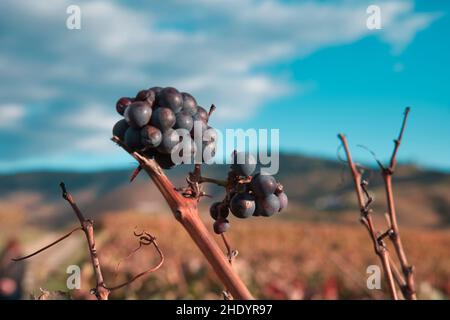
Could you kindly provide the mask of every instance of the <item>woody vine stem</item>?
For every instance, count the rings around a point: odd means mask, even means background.
[[[159,256],[159,262],[154,266],[134,276],[129,280],[121,284],[110,287],[106,286],[96,246],[94,234],[94,220],[86,219],[76,203],[72,195],[67,190],[65,185],[62,181],[60,185],[62,193],[62,197],[69,203],[80,223],[80,227],[78,227],[46,246],[26,256],[13,259],[13,261],[21,261],[32,257],[50,248],[69,237],[75,232],[81,230],[84,232],[88,246],[89,254],[94,273],[96,284],[95,288],[91,289],[91,293],[99,300],[108,300],[109,294],[113,291],[121,288],[130,284],[136,280],[147,274],[157,270],[164,264],[164,256],[157,243],[156,238],[148,233],[144,232],[141,234],[133,234],[139,238],[139,247],[132,252],[132,254],[143,246],[153,245]]]
[[[397,213],[393,193],[392,178],[396,168],[398,151],[402,141],[410,109],[408,106],[405,110],[399,136],[394,141],[395,146],[388,166],[384,166],[380,161],[377,161],[384,184],[388,211],[386,218],[388,225],[387,230],[383,232],[377,231],[374,225],[371,206],[373,199],[367,190],[368,182],[362,179],[362,174],[360,168],[354,162],[351,155],[346,136],[343,133],[338,135],[346,154],[348,165],[352,176],[361,216],[360,220],[367,230],[369,234],[374,247],[375,252],[380,259],[389,289],[391,295],[393,299],[398,300],[396,284],[399,287],[404,298],[409,300],[413,300],[417,299],[415,288],[413,270],[413,266],[409,264],[401,239],[397,219]],[[392,243],[401,268],[398,268],[390,255],[385,242],[387,237]]]
[[[131,151],[119,138],[114,136],[112,140],[130,154],[138,163],[140,168],[144,170],[155,184],[167,202],[175,218],[184,228],[208,261],[212,268],[227,290],[234,299],[243,300],[254,299],[250,292],[240,278],[232,268],[228,260],[204,225],[199,216],[198,207],[198,200],[205,194],[199,189],[199,184],[206,181],[201,180],[200,165],[196,165],[193,171],[187,180],[190,188],[186,188],[181,193],[170,181],[156,161],[143,156],[137,152]]]

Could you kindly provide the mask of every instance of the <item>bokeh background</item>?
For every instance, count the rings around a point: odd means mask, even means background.
[[[126,289],[114,293],[113,298],[220,298],[221,286],[182,229],[174,221],[156,188],[143,176],[131,185],[127,181],[134,167],[132,159],[110,142],[111,128],[120,117],[115,112],[115,101],[122,96],[133,96],[138,90],[154,86],[173,86],[193,94],[201,106],[217,105],[211,124],[217,129],[235,128],[280,129],[281,167],[277,179],[285,185],[291,204],[284,214],[270,219],[233,220],[230,235],[232,245],[240,251],[235,266],[257,297],[280,299],[358,299],[387,297],[383,291],[366,290],[367,266],[378,263],[364,229],[358,223],[358,212],[346,166],[338,160],[338,131],[348,135],[355,158],[369,167],[374,165],[372,154],[356,145],[368,146],[383,162],[389,158],[405,105],[413,108],[399,156],[401,165],[394,181],[401,229],[408,255],[417,268],[417,284],[420,298],[447,299],[450,294],[450,148],[450,122],[449,60],[450,6],[447,2],[413,1],[161,1],[0,1],[0,246],[13,237],[18,238],[25,252],[41,246],[76,224],[70,211],[59,195],[58,182],[64,179],[87,215],[97,221],[99,250],[110,279],[122,280],[156,260],[154,252],[143,252],[123,265],[116,279],[113,272],[118,260],[136,245],[132,233],[135,227],[144,228],[157,236],[167,259],[165,266],[156,273]],[[81,235],[28,262],[23,298],[39,293],[39,288],[65,291],[66,267],[73,263],[83,266],[83,289],[71,293],[78,298],[88,297],[90,272]],[[384,196],[380,179],[375,171],[370,177],[371,189],[376,197],[375,212],[378,222],[383,223]],[[71,30],[66,27],[68,5],[78,5],[81,10],[81,30]],[[367,29],[367,6],[374,4],[381,8],[381,30]],[[169,172],[178,185],[183,185],[187,166]],[[206,170],[212,176],[225,177],[226,167],[214,166]],[[202,202],[205,222],[212,228],[207,212],[210,200]],[[220,190],[208,190],[216,200],[221,198]]]

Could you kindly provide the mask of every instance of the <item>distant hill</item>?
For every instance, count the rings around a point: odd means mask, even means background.
[[[41,224],[62,225],[72,218],[66,204],[60,197],[59,182],[64,181],[75,195],[80,205],[89,216],[96,217],[103,214],[130,209],[152,213],[168,211],[168,207],[149,179],[142,173],[135,182],[129,184],[129,178],[133,169],[117,170],[84,173],[74,172],[34,172],[0,175],[0,220],[14,216],[20,216],[28,221]],[[284,185],[290,200],[289,210],[279,218],[296,219],[342,223],[357,223],[358,217],[353,188],[346,165],[338,162],[295,155],[280,155],[280,171],[276,178]],[[450,224],[450,174],[423,170],[411,165],[399,167],[394,179],[394,185],[400,224],[416,227],[447,228]],[[378,173],[375,171],[369,175],[371,193],[375,195],[375,212],[381,217],[385,209],[383,185]],[[167,171],[177,186],[185,185],[184,178],[190,169],[186,166]],[[228,169],[224,166],[217,165],[205,167],[205,175],[218,178],[224,178]],[[221,199],[221,190],[212,186],[208,191],[215,199]],[[211,200],[205,200],[206,207]]]

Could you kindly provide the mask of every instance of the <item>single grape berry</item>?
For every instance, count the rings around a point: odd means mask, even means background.
[[[280,202],[278,198],[278,197],[273,194],[271,194],[263,198],[258,198],[256,202],[257,211],[259,215],[267,217],[271,216],[276,213],[279,212],[280,208]]]
[[[227,218],[229,214],[229,209],[227,205],[221,202],[216,202],[212,204],[210,208],[210,213],[211,217],[215,220],[217,220],[221,218]]]
[[[166,154],[156,153],[154,157],[155,161],[158,163],[161,168],[166,169],[170,169],[175,166],[175,162],[174,164],[172,160],[170,154]]]
[[[220,210],[221,202],[216,202],[212,204],[209,211],[210,211],[210,216],[213,218],[211,219],[217,220],[219,218],[220,214]]]
[[[182,111],[183,111],[193,116],[197,113],[197,103],[194,97],[188,93],[184,92],[182,94],[183,100],[183,104]]]
[[[116,110],[120,115],[124,115],[124,113],[126,109],[133,101],[131,98],[125,97],[123,97],[119,99],[116,104]]]
[[[281,211],[287,207],[288,205],[288,199],[287,195],[283,192],[277,195],[277,196],[280,203],[280,207],[279,211]]]
[[[176,129],[185,129],[189,131],[191,131],[194,125],[192,116],[186,112],[183,111],[176,114],[176,121],[174,127]]]
[[[136,101],[129,105],[125,111],[124,116],[130,126],[134,128],[142,128],[143,126],[147,125],[150,120],[152,114],[152,110],[149,104],[145,102],[140,101]]]
[[[162,136],[162,140],[160,144],[157,149],[160,153],[166,154],[170,154],[175,146],[180,142],[180,137],[178,133],[174,130],[172,129],[168,129],[170,130],[165,131]]]
[[[171,109],[167,108],[159,108],[154,111],[152,116],[150,122],[151,125],[158,128],[159,129],[163,132],[168,130],[173,127],[176,121],[175,115]]]
[[[247,218],[253,215],[253,214],[255,210],[255,199],[252,195],[245,193],[237,193],[237,194],[233,196],[230,202],[230,209],[231,211],[236,217],[241,218]]]
[[[248,153],[242,152],[238,152],[234,151],[232,156],[233,158],[233,163],[231,166],[232,171],[236,174],[242,176],[249,176],[253,173],[256,168],[256,160],[254,156]]]
[[[267,175],[258,174],[253,177],[253,178],[250,184],[251,189],[255,194],[256,196],[261,197],[261,198],[269,195],[274,193],[277,187],[277,183],[273,176]]]
[[[229,230],[230,225],[227,219],[220,219],[216,221],[215,221],[213,225],[214,232],[217,234],[221,234],[224,233]]]
[[[160,93],[163,89],[162,87],[154,86],[156,87],[151,87],[149,90],[153,91],[155,94],[156,95]]]
[[[181,109],[183,105],[183,98],[180,92],[176,89],[172,87],[166,87],[159,93],[158,98],[158,104],[162,107],[170,108],[174,113],[178,113]]]
[[[137,101],[141,101],[149,103],[150,107],[152,107],[155,101],[155,92],[151,90],[147,90],[146,89],[139,91],[135,99]]]
[[[201,106],[197,106],[197,112],[193,117],[195,122],[196,121],[202,121],[205,123],[209,122],[208,121],[209,116],[207,111],[202,107]]]
[[[219,207],[219,216],[222,218],[227,218],[229,215],[229,208],[225,203],[221,203],[221,205]]]
[[[148,125],[141,129],[141,140],[144,147],[153,148],[155,148],[159,146],[162,140],[162,134],[161,132],[158,128]]]
[[[130,127],[126,130],[124,140],[125,143],[130,149],[135,150],[140,150],[144,147],[143,146],[141,142],[141,134],[139,129],[135,129],[135,128]]]
[[[125,133],[129,126],[125,119],[122,119],[115,124],[113,128],[113,136],[117,136],[121,141],[124,141]]]

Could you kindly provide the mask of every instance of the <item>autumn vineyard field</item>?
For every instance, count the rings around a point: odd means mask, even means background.
[[[234,225],[229,237],[231,245],[240,251],[233,266],[257,298],[276,299],[375,299],[390,298],[387,294],[377,290],[368,290],[366,286],[366,266],[378,263],[370,247],[367,243],[365,231],[357,224],[339,225],[327,223],[297,222],[276,220],[269,223],[262,221],[251,221]],[[133,230],[145,230],[155,235],[166,258],[164,267],[144,279],[113,293],[110,299],[220,299],[223,288],[197,249],[185,233],[168,213],[145,214],[133,212],[106,214],[98,223],[98,246],[103,267],[108,284],[118,283],[152,265],[157,261],[157,254],[150,248],[144,248],[128,259],[121,262],[117,273],[118,262],[137,246]],[[426,231],[406,227],[402,234],[408,246],[407,252],[411,260],[420,265],[416,274],[419,299],[448,299],[450,295],[450,260],[448,253],[450,233],[445,231]],[[79,264],[82,269],[82,288],[71,292],[71,297],[75,299],[94,299],[88,292],[92,285],[92,270],[84,250],[85,242],[63,243],[32,261],[27,279],[29,294],[37,297],[41,294],[39,287],[52,292],[60,290],[66,292],[65,283],[67,276],[65,269],[68,264]],[[28,248],[36,247],[35,239],[48,239],[53,237],[36,230],[28,229],[20,234]],[[212,228],[209,217],[203,216],[208,226]],[[221,246],[220,237],[214,237]],[[62,255],[62,262],[57,259],[58,255]]]
[[[75,319],[96,318],[87,306],[110,312],[120,309],[128,319],[142,306],[146,316],[213,317],[277,318],[283,312],[294,312],[296,317],[308,317],[304,305],[312,308],[314,316],[342,307],[345,315],[409,318],[406,310],[397,315],[384,308],[385,304],[434,317],[438,306],[450,302],[450,93],[448,85],[450,58],[450,3],[413,0],[367,1],[349,0],[121,1],[26,1],[0,0],[0,318],[9,304],[17,318],[24,304],[51,307],[57,299]],[[61,320],[66,315],[52,311],[31,312],[33,316],[57,315]],[[365,306],[362,313],[352,311],[354,303]]]

